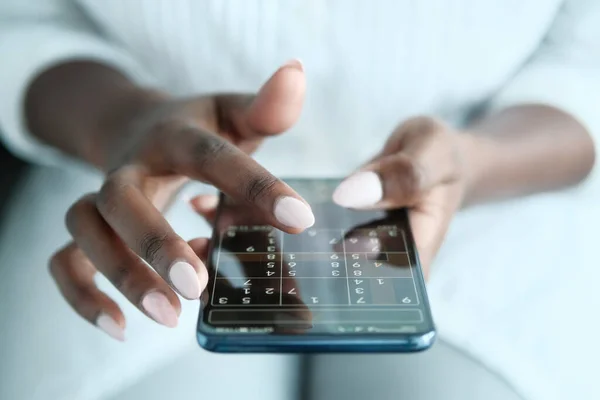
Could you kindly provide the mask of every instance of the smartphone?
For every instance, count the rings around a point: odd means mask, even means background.
[[[387,212],[375,210],[360,211],[342,208],[332,202],[332,195],[340,179],[285,179],[286,183],[296,190],[312,207],[316,220],[314,226],[299,234],[287,234],[268,225],[247,206],[236,204],[223,194],[217,211],[208,262],[209,283],[201,298],[201,308],[197,328],[198,343],[208,351],[223,352],[409,352],[424,350],[431,346],[436,336],[416,247],[411,233],[406,210],[402,209]]]

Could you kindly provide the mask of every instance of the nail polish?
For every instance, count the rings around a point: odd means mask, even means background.
[[[96,326],[115,339],[121,341],[125,341],[124,331],[122,327],[110,316],[103,312],[96,318]]]
[[[372,206],[382,200],[383,196],[383,190],[382,183],[378,175],[374,172],[370,171],[359,172],[351,176],[342,182],[335,190],[333,196],[333,201],[341,206],[351,208],[359,208]]]
[[[274,211],[275,218],[282,224],[292,228],[305,229],[313,225],[315,221],[311,208],[303,202],[295,198],[286,196],[280,198],[275,202]]]
[[[169,268],[169,277],[174,288],[183,296],[189,299],[198,299],[201,293],[201,287],[198,275],[195,269],[188,263],[184,261],[177,261]]]
[[[177,312],[168,299],[163,293],[156,291],[152,291],[144,295],[141,305],[144,309],[155,321],[168,327],[175,327],[178,322]]]

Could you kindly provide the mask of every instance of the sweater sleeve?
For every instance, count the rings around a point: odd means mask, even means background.
[[[506,85],[492,99],[489,111],[494,112],[514,105],[537,103],[556,107],[568,113],[585,126],[595,142],[596,162],[589,180],[597,181],[600,174],[600,89],[600,0],[567,0],[562,6],[543,42],[538,49]]]
[[[28,132],[24,116],[24,101],[29,85],[40,73],[57,64],[77,60],[85,60],[101,62],[114,68],[140,83],[149,83],[153,80],[130,55],[102,36],[72,0],[48,0],[42,1],[0,0],[0,118],[0,137],[4,143],[13,153],[34,163],[59,164],[66,158],[58,150],[40,142]]]

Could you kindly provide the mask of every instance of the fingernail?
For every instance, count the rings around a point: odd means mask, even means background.
[[[282,196],[276,202],[274,208],[274,214],[277,220],[284,225],[292,228],[303,229],[310,227],[314,224],[315,220],[314,216],[310,207],[303,202],[295,198],[287,196]]]
[[[125,337],[123,328],[111,317],[105,313],[101,313],[98,317],[96,321],[96,326],[115,339],[120,341],[124,341]]]
[[[333,201],[339,205],[344,207],[357,208],[372,206],[382,200],[383,196],[383,190],[381,181],[379,177],[375,172],[368,171],[354,174],[342,182],[335,190],[333,196]]]
[[[195,269],[188,263],[184,261],[177,261],[170,267],[169,276],[171,282],[181,295],[189,299],[198,299],[201,293],[201,288],[198,275]]]
[[[302,63],[301,60],[297,59],[291,59],[282,65],[282,68],[286,67],[290,67],[295,68],[301,71],[304,71],[304,68]]]
[[[152,291],[143,296],[142,302],[142,306],[144,309],[155,321],[168,327],[175,327],[178,322],[178,317],[175,309],[164,294],[156,291]]]

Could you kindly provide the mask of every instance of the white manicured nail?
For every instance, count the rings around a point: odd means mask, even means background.
[[[379,177],[375,172],[368,171],[366,172],[359,172],[351,176],[342,182],[335,190],[333,196],[333,201],[339,205],[344,207],[355,208],[359,208],[371,206],[382,200],[383,196],[383,189],[381,181]]]
[[[121,341],[125,341],[124,331],[122,327],[111,317],[105,313],[101,313],[98,317],[96,321],[96,326],[102,330],[110,336],[117,340]]]
[[[274,208],[274,215],[279,222],[289,227],[300,229],[305,229],[313,225],[315,221],[311,208],[303,202],[293,197],[284,196],[279,198],[276,202]]]
[[[173,285],[181,295],[189,299],[196,299],[200,297],[201,291],[201,287],[198,275],[195,269],[188,263],[184,261],[177,261],[169,268],[169,277]]]
[[[164,294],[156,291],[152,291],[144,295],[142,302],[142,306],[146,311],[155,321],[168,327],[174,327],[177,325],[178,319],[177,313],[175,309]]]

